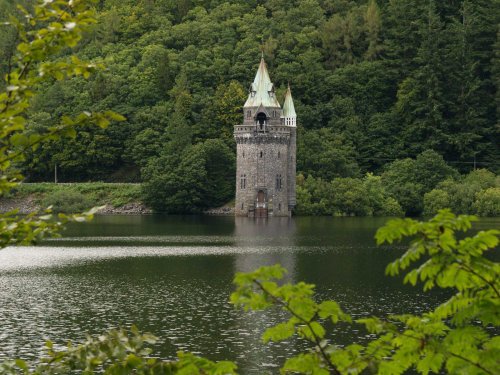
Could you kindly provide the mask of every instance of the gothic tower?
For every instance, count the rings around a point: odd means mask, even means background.
[[[295,183],[296,173],[296,115],[290,89],[288,88],[282,109],[276,97],[274,86],[270,79],[264,59],[262,57],[256,76],[250,88],[249,96],[244,106],[244,115],[243,124],[234,126],[234,135],[237,145],[236,192],[235,212],[237,216],[265,217],[270,216],[289,216],[296,203]]]

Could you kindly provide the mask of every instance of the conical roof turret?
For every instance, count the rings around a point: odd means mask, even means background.
[[[283,117],[292,118],[296,118],[296,115],[297,116],[295,111],[294,104],[291,92],[290,85],[288,85],[288,88],[286,93],[284,102],[283,107]]]
[[[244,106],[245,107],[258,107],[262,105],[267,108],[281,108],[280,104],[276,98],[274,90],[274,86],[270,78],[265,61],[263,57],[261,58],[260,64],[254,80],[250,88],[249,96]]]

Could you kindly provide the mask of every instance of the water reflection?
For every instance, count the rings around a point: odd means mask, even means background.
[[[245,218],[236,218],[234,231],[235,245],[238,248],[249,248],[254,251],[248,251],[248,254],[237,254],[235,257],[235,272],[249,272],[263,265],[267,265],[280,264],[289,270],[291,279],[293,282],[293,273],[295,268],[296,236],[296,225],[293,219],[285,217],[278,218],[259,218],[255,219]],[[264,255],[262,249],[266,250]]]
[[[236,254],[234,258],[234,272],[250,272],[264,265],[280,264],[288,270],[286,281],[291,283],[295,282],[296,238],[296,227],[294,219],[285,217],[280,218],[258,218],[254,219],[244,218],[236,218],[234,235],[237,247],[250,247],[254,249],[255,253]],[[237,356],[241,373],[246,374],[256,370],[256,363],[260,368],[261,374],[263,369],[270,372],[275,371],[283,365],[287,353],[292,353],[297,343],[292,340],[284,342],[268,344],[268,350],[262,350],[263,346],[261,337],[266,328],[285,315],[275,311],[241,313],[235,322],[235,326],[238,332],[246,332],[245,345]],[[249,351],[247,347],[262,349]],[[267,248],[264,254],[260,248]]]

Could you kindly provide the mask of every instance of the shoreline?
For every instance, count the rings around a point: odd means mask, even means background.
[[[39,199],[32,195],[27,197],[17,198],[4,198],[0,199],[0,213],[2,214],[16,210],[18,210],[18,214],[26,215],[37,212],[38,212],[44,208],[39,203]],[[143,215],[154,214],[153,210],[140,202],[130,202],[120,206],[114,206],[110,204],[105,204],[101,209],[96,212],[96,215]],[[202,214],[208,216],[234,216],[234,207],[225,207],[214,208],[203,211]]]
[[[35,197],[30,196],[23,198],[8,198],[0,199],[0,213],[5,213],[17,210],[19,214],[25,215],[37,212],[44,209],[43,208]],[[140,202],[131,202],[121,206],[115,207],[110,204],[103,205],[101,209],[96,212],[97,215],[114,215],[118,214],[123,215],[148,214],[153,214],[153,211]]]

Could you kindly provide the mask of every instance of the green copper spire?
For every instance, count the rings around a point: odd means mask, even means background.
[[[274,86],[270,79],[266,64],[262,56],[258,70],[253,83],[252,83],[249,96],[244,106],[245,107],[258,107],[262,105],[267,108],[281,108],[279,103],[276,98],[274,90]]]
[[[290,85],[288,85],[288,88],[285,97],[283,108],[283,117],[287,117],[294,118],[297,116],[295,111],[294,104],[291,92]]]

